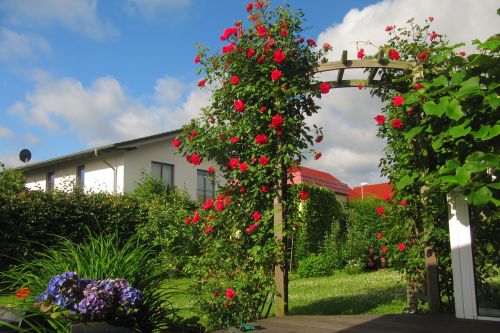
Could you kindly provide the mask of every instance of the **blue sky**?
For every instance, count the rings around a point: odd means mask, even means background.
[[[18,166],[17,153],[25,147],[32,151],[34,162],[92,147],[178,128],[208,102],[208,96],[195,87],[198,78],[193,60],[196,54],[195,42],[218,49],[223,45],[218,36],[235,21],[246,18],[246,1],[236,0],[203,1],[199,0],[0,0],[0,160],[10,166]],[[356,40],[378,41],[384,37],[383,29],[387,24],[402,23],[412,15],[421,21],[431,15],[435,16],[437,26],[459,39],[469,41],[474,37],[483,37],[499,30],[499,21],[492,12],[496,5],[494,0],[483,0],[483,9],[473,9],[467,0],[441,1],[437,4],[429,0],[414,1],[404,0],[378,1],[290,0],[291,7],[303,9],[309,29],[306,36],[340,46],[331,54],[334,59],[344,47],[354,54]],[[352,185],[380,180],[377,167],[383,144],[375,139],[375,130],[372,121],[379,108],[378,102],[370,100],[368,92],[341,92],[322,102],[326,112],[316,118],[325,128],[324,158],[319,162],[308,166],[328,171]],[[364,120],[359,122],[359,109],[369,109]],[[451,8],[457,13],[450,17]],[[274,6],[282,1],[272,1]]]

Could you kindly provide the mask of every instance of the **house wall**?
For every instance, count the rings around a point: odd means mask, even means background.
[[[126,152],[124,161],[125,165],[124,176],[125,181],[124,188],[126,192],[133,191],[137,182],[141,177],[141,172],[151,173],[151,161],[170,164],[174,166],[173,170],[174,186],[185,189],[191,196],[194,200],[196,198],[197,186],[197,169],[206,170],[211,164],[204,161],[201,165],[197,166],[188,163],[182,155],[177,155],[171,144],[172,138],[167,138],[163,140],[139,146],[135,149]]]
[[[114,171],[104,161],[117,168],[117,193],[123,193],[124,185],[123,176],[124,172],[123,157],[123,152],[113,152],[94,157],[67,162],[52,166],[43,167],[33,171],[25,171],[26,183],[26,188],[37,190],[46,190],[46,183],[47,173],[52,171],[55,172],[55,179],[54,184],[55,189],[61,190],[73,186],[76,180],[76,175],[78,166],[85,165],[84,188],[85,191],[94,192],[101,192],[103,191],[113,193],[114,189]]]

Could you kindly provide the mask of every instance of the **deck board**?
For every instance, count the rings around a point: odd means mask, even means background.
[[[436,332],[443,333],[500,333],[500,322],[490,321],[457,319],[451,316],[443,315],[439,316],[423,315],[344,315],[328,316],[306,315],[295,315],[284,317],[263,319],[249,324],[256,326],[256,330],[249,332],[264,333],[432,333]],[[231,331],[235,333],[240,331],[233,327]],[[218,333],[228,332],[228,330],[219,330]]]

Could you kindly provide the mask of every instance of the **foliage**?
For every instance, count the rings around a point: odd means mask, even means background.
[[[112,233],[117,232],[123,238],[127,238],[134,233],[135,225],[145,221],[145,216],[138,200],[128,195],[114,195],[103,193],[86,194],[81,191],[64,192],[56,191],[48,193],[40,191],[30,191],[26,190],[19,192],[0,192],[0,219],[2,223],[2,233],[0,233],[0,244],[2,244],[2,256],[0,256],[0,270],[5,270],[9,264],[13,263],[13,258],[20,259],[28,256],[41,249],[40,239],[47,245],[55,240],[54,235],[62,235],[78,243],[82,242],[87,236],[86,229],[88,228],[94,232]]]
[[[24,174],[18,170],[6,168],[4,164],[0,162],[0,193],[12,192],[17,193],[21,192],[25,189],[24,185],[25,181]]]
[[[324,242],[325,236],[330,230],[332,225],[335,221],[343,219],[343,210],[341,205],[337,200],[334,192],[326,188],[315,185],[298,184],[290,187],[290,202],[289,206],[290,224],[294,226],[292,229],[294,231],[291,236],[293,242],[289,246],[296,261],[305,258],[310,254],[320,252]],[[309,195],[309,200],[302,202],[299,198],[300,191],[306,191]]]
[[[191,164],[199,165],[205,157],[223,167],[214,179],[224,178],[228,182],[220,184],[218,200],[208,199],[203,208],[189,217],[193,228],[202,228],[204,232],[201,238],[202,253],[195,265],[201,288],[201,307],[211,321],[210,326],[218,327],[259,317],[262,307],[272,294],[273,286],[272,272],[276,263],[286,264],[284,244],[273,237],[273,200],[279,193],[283,204],[287,204],[286,186],[287,170],[298,164],[313,141],[314,135],[321,135],[321,130],[315,127],[313,132],[306,124],[306,117],[316,113],[319,108],[312,99],[331,89],[328,83],[318,85],[313,76],[323,51],[313,51],[316,44],[313,40],[303,41],[302,13],[292,11],[287,5],[271,10],[267,1],[256,1],[248,4],[249,25],[246,29],[242,20],[225,30],[220,39],[227,42],[220,53],[209,54],[206,48],[201,47],[195,61],[203,66],[200,71],[205,77],[197,85],[211,88],[211,104],[203,109],[203,116],[184,127],[183,134],[172,142]],[[213,296],[216,291],[220,296]]]
[[[169,192],[169,187],[160,179],[149,174],[142,172],[140,178],[137,182],[133,192],[133,196],[138,199],[142,201],[146,201],[154,199],[167,195]]]
[[[398,244],[397,250],[390,251],[392,259],[405,274],[410,282],[410,291],[416,293],[423,281],[424,247],[429,246],[438,251],[439,263],[449,263],[449,250],[443,246],[447,231],[446,226],[445,193],[453,191],[464,192],[470,205],[485,207],[490,211],[499,205],[497,174],[499,161],[495,142],[500,131],[498,112],[499,73],[498,56],[500,39],[496,36],[483,43],[475,41],[478,53],[467,56],[464,52],[457,51],[463,44],[449,45],[445,37],[431,30],[432,17],[421,27],[412,20],[408,21],[409,28],[388,29],[390,39],[383,49],[394,58],[413,62],[417,65],[415,73],[384,71],[379,86],[371,92],[387,103],[383,110],[386,117],[379,117],[379,136],[387,141],[386,156],[381,160],[382,173],[388,176],[396,191],[392,201],[394,208],[381,216],[381,227],[391,245]],[[449,269],[439,268],[446,292],[443,296],[450,295]]]
[[[365,269],[366,265],[365,261],[357,259],[350,259],[352,260],[348,260],[342,271],[350,275],[358,274],[362,272]]]
[[[299,261],[298,268],[295,272],[297,276],[302,278],[313,277],[319,277],[331,275],[333,272],[332,258],[329,257],[322,254],[312,254],[307,257]]]
[[[171,293],[162,287],[163,281],[169,277],[163,268],[157,265],[155,252],[137,237],[133,236],[127,240],[123,240],[116,234],[108,236],[89,234],[85,242],[81,244],[74,244],[70,238],[58,237],[58,243],[43,246],[44,250],[36,255],[32,260],[24,260],[18,265],[2,274],[2,279],[10,283],[11,289],[26,286],[32,290],[24,305],[33,304],[35,296],[42,294],[53,277],[65,272],[76,272],[81,276],[89,279],[102,280],[112,278],[122,278],[127,280],[130,284],[144,293],[144,306],[136,315],[138,327],[144,331],[150,331],[168,327],[168,317],[174,310],[167,304]],[[69,323],[63,315],[48,319],[52,326]],[[29,309],[34,312],[33,305]]]
[[[185,224],[185,217],[189,215],[198,205],[191,200],[189,194],[183,190],[178,189],[175,189],[155,195],[147,195],[148,200],[144,201],[142,205],[147,215],[143,222],[137,225],[136,231],[141,239],[152,246],[156,249],[164,267],[190,274],[192,270],[190,263],[200,254],[199,244],[200,230],[196,228],[192,228]]]

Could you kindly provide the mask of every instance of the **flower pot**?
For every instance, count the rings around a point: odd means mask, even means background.
[[[131,319],[126,320],[106,321],[99,322],[81,323],[71,325],[71,333],[131,333],[135,332],[135,320]]]

